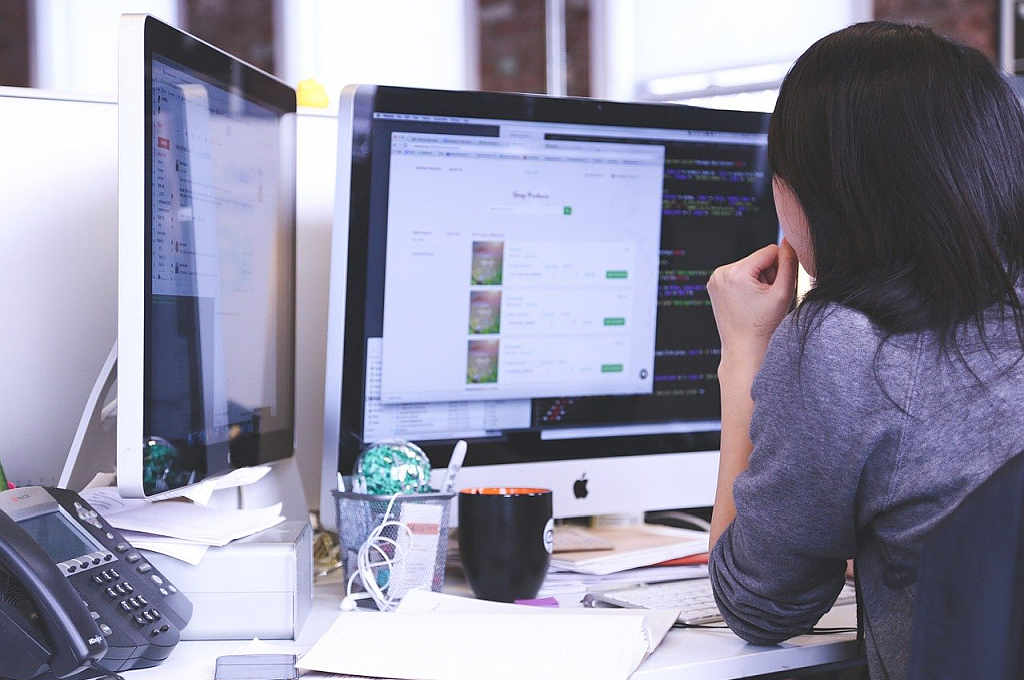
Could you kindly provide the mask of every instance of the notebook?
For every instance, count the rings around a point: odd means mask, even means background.
[[[595,575],[606,575],[629,569],[654,565],[667,561],[707,552],[709,545],[706,532],[654,525],[646,525],[637,527],[591,528],[590,533],[614,545],[613,550],[567,552],[554,555],[551,562],[552,569]]]
[[[599,550],[611,550],[615,546],[609,541],[596,534],[591,530],[586,528],[566,525],[555,525],[554,536],[553,553],[557,553],[592,551]]]

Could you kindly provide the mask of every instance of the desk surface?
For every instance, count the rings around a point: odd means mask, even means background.
[[[764,647],[747,644],[727,630],[676,630],[670,632],[660,647],[644,662],[633,676],[633,680],[723,680],[784,671],[851,660],[858,654],[854,633],[798,637],[777,646]],[[216,658],[223,655],[268,651],[302,653],[311,647],[333,622],[338,613],[342,586],[338,581],[316,586],[313,609],[297,641],[267,641],[268,649],[245,650],[251,643],[244,641],[196,641],[180,643],[168,660],[156,668],[122,673],[127,680],[208,680],[213,678]],[[836,606],[818,625],[833,627],[856,626],[855,605]],[[456,584],[451,590],[461,594]]]

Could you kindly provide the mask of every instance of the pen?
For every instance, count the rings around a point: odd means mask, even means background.
[[[345,491],[345,484],[342,473],[339,471],[337,474],[337,489],[340,493]]]
[[[441,489],[441,493],[450,493],[454,490],[456,478],[463,464],[466,454],[468,446],[465,440],[459,440],[455,445],[445,476]]]

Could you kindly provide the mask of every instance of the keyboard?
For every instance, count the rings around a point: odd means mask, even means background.
[[[666,609],[682,609],[677,621],[691,625],[701,625],[719,622],[723,620],[714,600],[710,579],[702,578],[638,586],[591,595],[593,600],[627,608]],[[845,584],[836,601],[835,605],[856,603],[855,589],[852,585]]]

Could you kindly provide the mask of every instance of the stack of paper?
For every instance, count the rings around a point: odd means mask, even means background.
[[[692,565],[667,567],[655,566],[627,570],[606,575],[595,575],[555,571],[549,572],[539,592],[537,597],[547,597],[551,596],[564,598],[576,596],[580,598],[588,592],[600,591],[649,583],[654,583],[708,577],[707,565]]]
[[[523,680],[563,680],[576,677],[592,680],[626,680],[661,642],[679,615],[679,610],[554,609],[500,604],[418,590],[407,593],[395,613],[357,612],[342,613],[330,629],[296,665],[302,669],[321,672],[414,680]]]
[[[86,489],[81,494],[113,527],[121,530],[128,541],[136,548],[166,554],[191,564],[199,564],[209,547],[225,545],[230,542],[272,527],[284,521],[281,503],[265,508],[248,510],[220,510],[182,499],[156,502],[121,498],[114,487]]]
[[[589,530],[591,534],[612,544],[613,548],[609,550],[586,550],[575,552],[556,553],[553,557],[551,564],[553,570],[601,576],[654,565],[667,561],[708,552],[708,534],[704,532],[654,525],[644,525],[637,527],[598,528]]]

